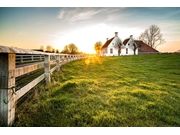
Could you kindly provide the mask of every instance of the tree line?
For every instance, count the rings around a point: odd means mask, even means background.
[[[41,51],[51,53],[58,53],[73,54],[79,54],[83,52],[79,52],[78,48],[75,44],[71,43],[72,44],[65,45],[63,50],[62,51],[58,51],[60,50],[58,49],[53,48],[51,45],[47,45],[45,48],[42,44],[40,47],[40,50],[38,51]]]

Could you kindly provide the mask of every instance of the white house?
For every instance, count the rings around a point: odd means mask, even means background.
[[[101,50],[101,56],[113,56],[128,55],[135,55],[133,54],[137,55],[138,53],[138,47],[136,43],[133,39],[132,35],[127,39],[123,41],[125,42],[122,42],[120,38],[118,36],[118,32],[115,32],[115,37],[112,38],[108,40],[108,38],[106,42],[102,47]]]

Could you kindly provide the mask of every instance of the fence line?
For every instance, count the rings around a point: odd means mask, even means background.
[[[51,75],[55,70],[59,71],[60,67],[61,66],[69,62],[88,57],[84,54],[64,54],[46,53],[42,52],[34,51],[18,48],[13,48],[5,46],[0,46],[0,100],[0,125],[3,125],[10,126],[14,123],[15,117],[15,112],[17,100],[21,98],[24,95],[30,90],[43,80],[45,79],[47,84],[51,82]],[[44,73],[40,75],[24,86],[19,89],[17,89],[16,84],[16,78],[33,72],[38,70],[44,68]],[[27,63],[31,63],[32,64],[27,64]],[[54,67],[50,67],[54,65]],[[23,64],[21,65],[18,64]]]

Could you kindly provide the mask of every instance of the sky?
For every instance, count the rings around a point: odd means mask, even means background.
[[[136,39],[145,29],[149,28],[149,26],[154,24],[160,27],[161,31],[166,42],[162,45],[157,47],[156,49],[161,52],[171,52],[175,51],[180,50],[180,7],[0,7],[0,45],[17,47],[27,49],[39,49],[42,44],[45,48],[48,44],[49,45],[56,49],[62,50],[64,46],[73,43],[78,47],[80,51],[88,53],[94,53],[94,44],[100,40],[103,44],[106,42],[106,38],[110,38],[114,37],[114,32],[118,32],[119,38],[123,41],[131,35]]]

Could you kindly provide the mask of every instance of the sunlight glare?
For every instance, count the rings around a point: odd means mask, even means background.
[[[71,32],[59,37],[53,42],[55,42],[55,46],[61,46],[61,49],[63,49],[65,45],[69,45],[67,44],[73,43],[78,47],[79,51],[87,53],[95,53],[94,46],[94,45],[96,42],[100,41],[104,44],[106,42],[106,38],[110,38],[114,37],[114,32],[118,31],[119,38],[123,41],[124,39],[129,37],[129,35],[134,35],[134,37],[135,37],[141,33],[141,29],[140,28],[136,28],[118,27],[109,25],[102,23],[99,24],[87,27],[82,28]]]

